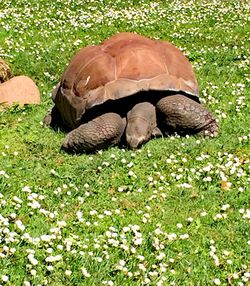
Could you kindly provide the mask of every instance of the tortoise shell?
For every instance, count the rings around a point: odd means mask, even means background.
[[[99,45],[90,46],[83,48],[74,56],[65,70],[59,83],[53,92],[52,96],[65,124],[69,127],[73,129],[80,125],[83,114],[88,110],[97,105],[101,105],[110,100],[115,100],[130,96],[136,96],[139,92],[152,90],[161,91],[169,91],[182,92],[195,98],[198,102],[198,84],[190,63],[180,50],[173,45],[165,41],[157,40],[153,40],[134,33],[123,32],[115,35],[106,40]]]
[[[2,59],[0,57],[0,83],[6,82],[7,81],[12,77],[12,73],[10,68],[8,64]]]

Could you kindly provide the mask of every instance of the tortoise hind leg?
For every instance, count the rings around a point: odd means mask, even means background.
[[[106,113],[86,123],[81,125],[77,128],[68,133],[62,145],[62,149],[70,153],[84,153],[94,152],[94,151],[107,148],[111,145],[117,144],[120,140],[125,128],[126,123],[118,114],[114,113]]]
[[[205,107],[191,99],[185,96],[180,94],[168,96],[159,100],[156,105],[157,110],[163,122],[161,122],[163,126],[162,127],[166,134],[176,132],[182,135],[189,134],[199,134],[212,137],[217,136],[218,132],[218,124],[213,116]]]
[[[51,111],[48,112],[45,116],[43,120],[43,124],[46,126],[49,126],[53,128],[60,127],[62,128],[63,127],[63,123],[62,118],[59,111],[58,110],[56,106],[54,106]]]

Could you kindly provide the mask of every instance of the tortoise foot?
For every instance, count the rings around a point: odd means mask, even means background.
[[[106,113],[92,120],[87,123],[81,125],[77,128],[71,131],[66,137],[62,145],[62,149],[69,153],[88,153],[93,152],[97,150],[108,148],[109,146],[117,144],[120,140],[125,128],[125,123],[119,115],[115,113]]]
[[[217,136],[219,132],[218,133],[219,129],[219,126],[216,120],[214,118],[208,125],[203,127],[203,129],[197,134],[209,137],[215,137]]]
[[[46,126],[51,126],[52,120],[52,111],[49,111],[45,116],[43,119],[43,125]]]
[[[159,111],[161,124],[165,134],[170,134],[176,132],[182,135],[191,134],[199,134],[207,136],[216,136],[218,133],[218,125],[215,119],[211,113],[203,106],[197,102],[191,99],[186,96],[179,94],[168,96],[159,100],[156,105],[157,111]]]

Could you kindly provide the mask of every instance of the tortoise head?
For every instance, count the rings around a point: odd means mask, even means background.
[[[151,103],[147,102],[137,103],[128,113],[127,116],[126,139],[127,143],[128,143],[129,147],[134,149],[139,147],[142,144],[148,141],[151,137],[152,133],[156,126],[156,117],[155,108]]]

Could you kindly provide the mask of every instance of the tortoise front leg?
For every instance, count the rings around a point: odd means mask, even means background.
[[[162,127],[166,134],[176,132],[183,135],[186,134],[193,134],[197,133],[206,136],[211,136],[213,137],[218,135],[218,124],[213,116],[205,107],[191,99],[186,96],[179,94],[167,96],[159,100],[156,105],[157,110],[161,118]]]
[[[118,143],[124,131],[126,123],[118,114],[114,113],[106,113],[92,120],[87,123],[81,125],[77,128],[68,133],[62,145],[62,149],[70,153],[86,153],[93,152],[97,150],[108,148],[110,145],[114,145]]]

